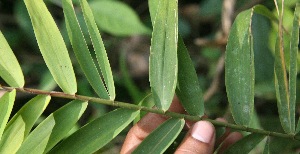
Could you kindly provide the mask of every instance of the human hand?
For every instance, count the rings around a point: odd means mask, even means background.
[[[228,130],[220,139],[215,139],[215,128],[210,122],[206,121],[199,121],[193,124],[191,122],[187,122],[187,127],[190,127],[185,137],[177,149],[175,153],[178,154],[186,153],[193,154],[208,154],[213,153],[215,144],[219,144],[223,143],[220,148],[218,152],[222,152],[225,150],[231,145],[243,137],[239,132],[234,132],[230,133]],[[149,113],[143,117],[138,123],[131,128],[127,135],[121,150],[120,154],[128,154],[132,152],[149,134],[161,124],[168,119],[168,117],[152,113]],[[173,112],[183,113],[185,112],[183,108],[180,104],[178,98],[175,96],[169,110]],[[226,122],[223,118],[217,118],[218,121]]]

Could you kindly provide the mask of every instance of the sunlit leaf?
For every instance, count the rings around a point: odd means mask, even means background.
[[[139,113],[139,111],[130,110],[126,109],[119,109],[112,111],[103,116],[98,118],[84,126],[67,138],[53,149],[50,153],[54,154],[69,153],[92,153],[104,146],[116,136],[126,127],[130,124]]]
[[[34,129],[24,141],[24,142],[17,153],[19,154],[21,153],[26,154],[30,153],[32,154],[37,153],[35,154],[45,153],[52,149],[58,142],[66,136],[69,131],[73,128],[75,124],[79,119],[85,110],[87,106],[87,102],[83,102],[78,100],[74,100],[51,114],[41,123]]]
[[[110,33],[116,35],[125,36],[123,35],[145,34],[150,34],[151,30],[145,26],[143,24],[140,20],[136,12],[122,1],[116,1],[112,0],[114,1],[94,1],[90,2],[91,9],[93,10],[96,22],[102,30]]]
[[[14,90],[10,92],[6,92],[0,99],[0,110],[1,108],[0,116],[0,140],[1,142],[1,137],[5,128],[6,125],[11,113],[15,99],[16,94],[16,90]]]
[[[99,66],[101,70],[102,76],[104,79],[107,90],[109,94],[110,100],[114,100],[115,98],[115,89],[114,82],[110,65],[105,48],[100,34],[96,24],[95,21],[92,11],[88,4],[86,0],[80,0],[81,7],[83,12],[84,18],[86,22],[87,26],[93,45],[96,55]],[[101,6],[101,10],[106,9],[105,6]],[[100,2],[107,2],[105,1],[97,1]],[[120,10],[116,11],[119,12],[119,11]]]
[[[177,79],[177,67],[178,63],[177,58],[177,52],[178,30],[178,16],[177,18],[178,11],[177,4],[177,0],[168,0],[170,1],[160,0],[159,6],[156,17],[154,22],[150,53],[150,80],[151,90],[157,107],[164,110],[168,109],[170,105],[174,95]]]
[[[7,129],[12,125],[18,117],[22,117],[23,120],[25,124],[25,128],[24,137],[26,137],[30,131],[36,121],[43,112],[47,106],[51,98],[49,95],[38,95],[25,104],[12,118],[7,125],[6,128]]]
[[[160,0],[148,0],[149,10],[152,23],[154,25],[153,23],[155,19],[157,13],[158,5],[159,7]]]
[[[74,11],[73,5],[71,0],[63,0],[62,2],[63,6],[66,25],[70,41],[72,45],[73,49],[73,50],[80,65],[89,82],[93,88],[100,98],[107,99],[109,99],[109,97],[101,78],[92,58],[84,37]]]
[[[223,153],[226,154],[244,154],[248,153],[259,143],[265,138],[265,136],[261,134],[253,133],[243,138],[232,145]]]
[[[185,123],[186,122],[182,119],[172,119],[174,118],[170,119],[165,122],[157,128],[143,140],[141,144],[133,151],[133,154],[141,154],[139,153],[148,154],[163,153],[171,144],[176,138],[179,134],[183,127]]]
[[[23,87],[24,85],[24,77],[20,66],[12,50],[6,40],[1,31],[0,32],[0,73],[0,77],[4,79],[7,83],[8,84],[13,87]]]
[[[73,68],[66,46],[57,26],[55,22],[47,8],[43,0],[25,0],[25,3],[30,16],[33,27],[38,44],[43,57],[54,79],[63,91],[70,94],[75,94],[77,90],[77,85],[75,76]]]
[[[251,120],[253,114],[254,104],[254,81],[255,75],[254,68],[254,64],[253,43],[251,31],[251,20],[253,13],[253,9],[249,9],[240,13],[235,20],[232,26],[228,40],[228,43],[226,48],[225,67],[225,81],[227,94],[229,103],[235,122],[242,125],[248,126]]]
[[[194,115],[201,116],[204,114],[204,103],[202,91],[198,80],[198,76],[197,75],[192,61],[187,50],[181,37],[179,37],[178,44],[178,78],[176,90],[176,94],[180,100],[181,103],[184,108],[190,115]]]
[[[7,129],[4,132],[0,142],[0,153],[3,154],[15,153],[20,147],[22,143],[24,138],[25,124],[22,118],[23,117],[18,117],[12,125]]]

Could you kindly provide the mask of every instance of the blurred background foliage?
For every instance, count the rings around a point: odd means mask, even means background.
[[[148,9],[148,2],[135,0],[90,0],[89,2],[102,35],[112,68],[115,82],[117,96],[115,100],[135,103],[139,103],[143,97],[150,93],[150,89],[148,73],[149,52],[152,26]],[[223,0],[179,0],[179,33],[183,36],[197,72],[201,86],[204,92],[206,112],[209,118],[224,117],[233,122],[229,111],[224,83],[224,55],[227,35],[223,28],[222,17]],[[9,43],[22,67],[26,82],[26,87],[48,90],[55,90],[59,91],[38,50],[31,23],[23,0],[0,0],[0,29]],[[252,22],[254,39],[255,63],[255,97],[255,106],[257,114],[253,121],[253,127],[282,132],[278,116],[274,84],[274,46],[277,34],[277,24],[271,22],[261,15],[255,15]],[[55,20],[69,49],[77,77],[78,87],[78,94],[91,96],[95,96],[75,59],[67,34],[60,0],[45,0],[48,8]],[[263,4],[276,14],[273,0],[237,0],[234,6],[233,18],[240,12],[257,4]],[[112,107],[91,103],[80,122],[80,126],[113,109]],[[284,25],[287,31],[291,31],[294,7],[297,0],[287,0],[284,16]],[[128,129],[103,149],[100,152],[117,153]],[[68,101],[54,97],[43,115],[46,116]],[[286,145],[284,140],[280,139],[272,144],[278,151],[287,152],[296,149],[295,145]],[[18,93],[14,110],[16,111],[33,96],[28,94]],[[73,0],[79,21],[86,38],[89,36],[84,23],[80,8],[76,6],[78,0]],[[289,33],[285,33],[285,44],[288,48],[289,41]],[[299,116],[300,110],[298,103],[295,115]],[[90,40],[86,39],[90,49],[92,49]],[[289,61],[288,54],[286,51],[286,60]],[[5,83],[0,78],[0,84]],[[299,96],[296,101],[299,102]]]

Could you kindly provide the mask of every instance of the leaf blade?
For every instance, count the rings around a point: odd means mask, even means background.
[[[25,82],[24,79],[24,77],[20,66],[12,50],[6,40],[1,31],[0,32],[0,73],[0,77],[2,77],[7,83],[8,84],[13,87],[23,87]]]
[[[22,145],[17,153],[25,153],[23,154],[36,152],[37,153],[45,153],[52,149],[63,137],[65,137],[69,131],[73,128],[75,124],[79,119],[85,110],[87,106],[87,102],[83,102],[78,100],[74,100],[69,103],[56,111],[50,115],[39,125],[34,129],[24,141]]]
[[[77,85],[75,75],[71,61],[65,44],[57,26],[55,22],[47,8],[43,0],[25,0],[25,4],[29,13],[32,23],[37,41],[41,52],[46,64],[50,71],[54,79],[63,91],[69,94],[75,94],[77,90]]]
[[[177,119],[171,118],[165,122],[157,128],[143,140],[141,144],[133,151],[133,154],[144,153],[150,153],[148,154],[155,153],[163,153],[171,144],[176,138],[179,134],[181,130],[182,130],[185,123],[186,122],[182,119]]]
[[[172,0],[168,1],[160,0],[159,7],[155,18],[151,43],[150,54],[150,84],[154,99],[157,107],[163,110],[167,110],[171,103],[175,90],[177,79],[178,64],[177,55],[178,28],[177,5],[177,0]]]
[[[0,110],[1,108],[0,117],[0,140],[1,142],[2,135],[4,130],[7,123],[12,110],[15,99],[16,94],[16,90],[14,89],[13,91],[5,93],[0,99]]]
[[[101,70],[102,75],[104,79],[106,87],[110,97],[110,100],[114,100],[115,98],[115,89],[113,77],[110,65],[105,48],[99,31],[96,24],[93,13],[86,0],[80,0],[81,7],[83,12],[84,18],[86,22],[89,33],[93,44],[97,59],[99,66]]]
[[[67,30],[71,44],[72,44],[73,50],[78,61],[87,79],[92,87],[98,95],[100,97],[104,99],[109,99],[109,97],[98,71],[95,65],[87,45],[86,46],[86,41],[81,30],[80,26],[75,14],[72,2],[71,0],[64,0],[62,1]]]
[[[23,120],[25,124],[24,138],[27,136],[33,126],[35,122],[43,112],[47,106],[50,101],[51,97],[48,95],[38,95],[25,104],[12,118],[7,125],[6,128],[7,129],[13,124],[18,117],[22,117]]]
[[[264,135],[260,134],[253,133],[245,137],[238,141],[227,149],[224,153],[224,154],[239,153],[249,153],[258,143],[262,141],[265,137]]]
[[[248,126],[251,120],[253,114],[254,106],[254,78],[255,74],[254,69],[254,63],[253,44],[251,30],[251,20],[253,13],[253,8],[243,12],[238,15],[234,22],[228,39],[228,43],[226,48],[225,59],[225,81],[229,104],[233,115],[233,117],[236,123],[241,125]]]
[[[204,114],[204,103],[202,91],[199,82],[198,77],[194,68],[194,66],[192,61],[181,37],[179,37],[178,42],[178,77],[177,81],[176,94],[180,100],[181,103],[185,109],[190,115],[201,116]]]
[[[118,109],[110,112],[103,116],[98,118],[86,125],[81,128],[76,132],[67,138],[48,153],[58,154],[63,153],[92,153],[102,147],[106,144],[122,131],[139,113],[139,111],[135,111],[126,109]],[[75,144],[74,141],[78,141]]]

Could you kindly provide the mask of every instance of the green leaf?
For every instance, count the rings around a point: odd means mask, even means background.
[[[73,50],[80,65],[87,79],[93,88],[100,98],[107,99],[109,99],[109,97],[101,78],[92,58],[84,37],[74,11],[73,5],[71,0],[64,0],[62,1],[67,30],[68,32],[69,38],[73,48]]]
[[[0,110],[1,108],[0,117],[0,140],[1,142],[1,138],[6,125],[11,113],[15,99],[16,94],[16,90],[14,90],[10,92],[6,92],[0,99]]]
[[[38,95],[25,104],[13,117],[9,122],[6,127],[5,129],[7,129],[12,125],[13,125],[18,117],[22,117],[23,120],[25,124],[25,130],[24,135],[25,139],[26,137],[35,123],[37,119],[38,119],[45,109],[50,101],[51,97],[48,95]]]
[[[156,17],[154,22],[150,53],[150,80],[151,90],[157,107],[163,110],[167,110],[171,103],[174,95],[177,79],[177,73],[178,69],[177,67],[178,63],[177,58],[177,52],[178,30],[178,16],[177,18],[178,11],[177,4],[177,0],[168,0],[170,1],[160,0],[159,6]]]
[[[204,103],[202,91],[199,82],[198,77],[194,68],[193,62],[192,61],[181,37],[179,37],[178,44],[178,78],[176,90],[176,94],[180,100],[181,103],[185,110],[191,115],[202,116],[204,113]]]
[[[300,19],[300,4],[299,2],[296,6],[294,15],[293,26],[291,37],[290,48],[290,56],[289,81],[289,92],[290,98],[289,96],[290,106],[290,110],[291,122],[293,125],[293,130],[295,126],[295,113],[296,95],[296,90],[297,72],[297,65],[298,49],[299,37]]]
[[[152,23],[154,26],[154,21],[156,16],[158,7],[160,2],[160,0],[148,0],[149,10]]]
[[[23,117],[18,117],[9,129],[5,130],[0,142],[0,153],[2,154],[16,153],[16,152],[20,147],[22,143],[24,138],[25,124],[22,118]]]
[[[29,153],[35,153],[39,154],[42,153],[46,153],[52,149],[57,143],[67,135],[69,131],[73,128],[75,124],[79,119],[85,110],[87,106],[88,102],[83,102],[78,100],[74,100],[51,114],[40,124],[31,132],[22,145],[17,153],[19,154],[22,153],[26,154]]]
[[[123,2],[119,1],[94,1],[90,2],[91,10],[92,8],[95,18],[96,22],[102,30],[110,33],[114,35],[124,36],[128,35],[145,34],[151,34],[151,30],[145,26],[143,24],[140,20],[136,12],[131,8]]]
[[[263,154],[270,154],[269,146],[270,142],[269,140],[270,140],[269,136],[266,141],[264,149]]]
[[[25,0],[25,3],[30,16],[35,34],[40,50],[48,68],[53,76],[54,79],[63,91],[70,94],[75,94],[77,90],[76,80],[73,68],[66,46],[57,26],[55,22],[47,8],[43,0]]]
[[[2,77],[7,84],[13,87],[23,87],[24,85],[24,77],[20,66],[12,50],[6,40],[1,31],[0,32],[0,73],[0,77]]]
[[[225,57],[225,81],[227,94],[229,103],[234,119],[236,123],[241,125],[248,126],[251,120],[253,114],[254,106],[254,75],[255,77],[254,64],[253,41],[251,30],[251,21],[253,13],[253,9],[249,9],[240,13],[235,20],[232,26],[228,40]]]
[[[279,22],[277,17],[266,7],[263,5],[257,5],[253,7],[255,13],[262,15],[270,19],[271,20],[275,21],[277,23]]]
[[[111,69],[107,55],[101,36],[96,24],[95,21],[92,11],[88,4],[86,0],[80,0],[81,7],[83,12],[84,18],[86,22],[87,26],[93,45],[96,55],[99,66],[101,70],[102,76],[104,79],[106,87],[110,97],[110,101],[115,99],[115,89],[114,82]],[[101,9],[105,9],[105,6],[101,6]],[[111,14],[116,14],[114,13],[121,11],[119,10]],[[100,2],[107,2],[105,1],[97,1]]]
[[[125,128],[130,124],[139,113],[139,111],[130,110],[126,109],[118,109],[110,112],[103,116],[98,118],[84,126],[67,138],[53,149],[50,153],[54,154],[69,153],[83,154],[88,153],[92,153],[99,149],[105,145],[115,137]]]
[[[175,119],[171,118],[165,122],[157,128],[143,140],[141,144],[133,151],[133,154],[138,154],[140,153],[147,154],[162,153],[169,147],[179,134],[183,127],[185,123],[184,119]]]
[[[245,154],[250,152],[258,143],[262,141],[265,137],[264,135],[260,134],[252,133],[254,134],[251,134],[238,141],[228,148],[224,153],[225,154]]]

